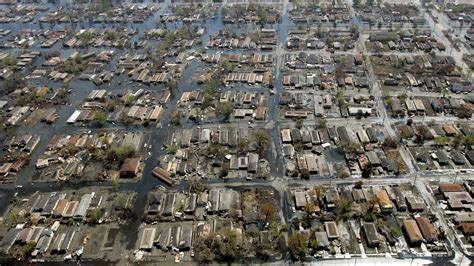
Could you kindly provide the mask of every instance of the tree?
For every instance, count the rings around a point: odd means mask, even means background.
[[[199,193],[204,191],[207,189],[206,185],[204,185],[200,177],[196,176],[194,176],[190,178],[189,177],[188,184],[190,192],[197,193]]]
[[[354,186],[354,188],[359,189],[361,189],[363,185],[363,181],[361,180],[360,180],[356,182]]]
[[[359,25],[355,24],[352,24],[351,27],[351,31],[354,35],[355,34],[359,32]]]
[[[310,173],[308,169],[301,169],[301,178],[304,179],[309,179],[310,175]]]
[[[97,208],[93,208],[90,215],[89,220],[90,223],[97,223],[101,217],[101,213],[99,209]]]
[[[327,124],[327,119],[323,117],[321,117],[317,119],[317,123],[319,128],[325,128]]]
[[[296,128],[301,129],[303,125],[303,119],[300,118],[296,120],[295,125]]]
[[[288,246],[290,254],[293,258],[302,260],[306,255],[308,251],[308,241],[304,235],[294,232],[288,239]]]
[[[223,117],[226,122],[228,121],[231,115],[234,111],[234,105],[230,102],[224,102],[222,103],[221,103],[218,110],[219,112]]]
[[[111,180],[111,185],[114,190],[119,190],[120,186],[120,182],[118,180],[114,179],[115,180]]]
[[[276,212],[275,207],[273,204],[269,203],[262,203],[260,206],[260,211],[264,216],[265,223],[266,222],[271,222],[274,220]]]
[[[338,96],[337,98],[338,106],[340,107],[344,107],[346,104],[345,98],[342,96]]]
[[[396,149],[398,145],[397,146],[397,141],[393,138],[391,137],[387,137],[384,139],[383,146],[390,149]]]
[[[352,209],[352,202],[344,198],[340,198],[337,202],[336,204],[336,208],[334,212],[336,216],[336,220],[340,220],[342,218],[347,219],[351,217],[349,216]]]
[[[257,153],[261,156],[263,155],[264,151],[268,148],[269,144],[269,141],[267,132],[264,131],[266,130],[261,129],[257,131],[256,131],[254,135],[255,140],[257,144]]]
[[[326,191],[326,188],[323,186],[319,185],[319,186],[314,187],[314,191],[315,191],[317,197],[319,198],[323,197],[321,196],[324,195]]]
[[[362,169],[362,177],[365,178],[370,178],[370,177],[372,173],[372,167],[370,166],[366,166],[366,167]]]
[[[392,225],[389,229],[391,233],[395,238],[399,238],[401,235],[401,233],[399,229],[393,226]]]
[[[240,139],[239,140],[239,141],[237,145],[237,147],[240,153],[242,153],[246,152],[249,148],[249,140],[246,138],[242,138]]]
[[[102,127],[105,123],[107,120],[107,116],[104,112],[100,111],[96,111],[93,116],[92,123],[98,127]]]
[[[29,241],[23,248],[23,258],[25,258],[25,259],[30,257],[32,252],[35,250],[36,246],[36,242],[34,241]]]
[[[112,162],[118,161],[121,164],[127,159],[134,157],[136,155],[136,151],[134,147],[130,146],[123,146],[119,147],[115,146],[112,146],[111,148],[106,151],[105,161]]]
[[[212,262],[215,258],[216,256],[213,251],[210,247],[208,239],[205,237],[200,236],[195,239],[193,247],[194,249],[195,254],[195,258],[198,262],[203,263],[207,263]]]
[[[470,119],[472,116],[472,111],[468,108],[463,105],[459,108],[457,110],[456,114],[458,118],[463,119]]]
[[[434,138],[434,142],[439,146],[443,146],[447,144],[449,139],[447,138],[449,137],[443,136],[438,136]]]

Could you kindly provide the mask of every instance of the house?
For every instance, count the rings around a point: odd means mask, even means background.
[[[410,212],[420,212],[424,211],[425,204],[418,198],[413,197],[415,196],[408,196],[410,197],[406,197],[406,200],[408,208]]]
[[[338,230],[337,225],[334,221],[329,221],[331,222],[326,222],[325,221],[324,226],[328,239],[331,240],[335,240],[339,238],[339,234]]]
[[[131,158],[126,160],[122,165],[120,171],[120,177],[123,178],[133,178],[137,176],[140,170],[141,159],[137,157],[138,158]]]
[[[153,248],[153,245],[155,237],[156,232],[156,228],[146,228],[142,230],[140,235],[139,248],[140,250],[149,251]]]
[[[301,191],[297,191],[294,193],[295,201],[295,208],[301,210],[305,208],[307,204],[306,195],[306,193]]]
[[[473,236],[474,234],[474,223],[462,223],[460,226],[460,230],[462,231],[465,236]]]
[[[86,217],[87,211],[88,210],[92,200],[93,195],[91,194],[84,194],[81,198],[81,199],[74,213],[74,219],[77,220],[82,220]]]
[[[423,241],[423,237],[421,232],[415,220],[411,219],[405,219],[403,222],[403,227],[407,236],[408,243],[412,246],[420,246],[421,242]]]
[[[315,232],[315,237],[317,241],[318,245],[319,248],[324,249],[328,249],[330,244],[329,240],[326,233],[324,232]]]
[[[421,216],[420,216],[416,218],[416,221],[424,238],[427,242],[431,243],[437,240],[438,238],[438,234],[436,229],[433,225],[429,220],[428,218]]]
[[[381,209],[382,212],[392,212],[394,207],[394,206],[387,193],[384,189],[378,189],[375,194],[376,196],[379,201],[379,205]]]
[[[371,247],[375,247],[379,246],[381,242],[379,237],[378,236],[377,230],[375,224],[373,223],[363,223],[362,226],[363,231],[367,241],[368,246]]]

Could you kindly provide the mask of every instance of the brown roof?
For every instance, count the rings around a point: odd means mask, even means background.
[[[435,228],[428,218],[420,216],[416,218],[416,221],[421,231],[424,238],[428,241],[433,241],[437,240],[438,234]]]
[[[407,219],[403,221],[403,223],[404,227],[410,240],[410,242],[418,242],[423,240],[422,234],[415,220],[411,219]]]
[[[120,172],[126,172],[135,173],[135,174],[139,172],[140,160],[140,158],[136,157],[137,158],[132,158],[128,159],[122,164]]]
[[[377,190],[376,193],[376,197],[378,198],[380,207],[385,209],[389,209],[393,208],[393,204],[388,195],[386,191],[384,190]]]
[[[444,193],[445,192],[460,192],[464,191],[464,187],[460,184],[441,184],[439,187],[440,192]]]
[[[325,222],[324,224],[328,238],[338,238],[339,236],[339,235],[336,223],[334,222]]]
[[[474,223],[462,223],[461,225],[461,229],[464,234],[467,235],[473,235],[474,233]]]
[[[64,199],[60,199],[62,200],[59,200],[56,206],[53,211],[53,214],[56,216],[61,216],[64,211],[65,207],[66,208],[68,201],[69,200]]]

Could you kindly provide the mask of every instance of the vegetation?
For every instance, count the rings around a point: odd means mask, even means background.
[[[23,247],[23,258],[25,258],[25,259],[30,257],[32,252],[35,250],[36,246],[36,242],[32,241],[30,242],[29,242],[24,246]]]
[[[389,229],[391,233],[395,238],[399,238],[401,235],[401,233],[399,229],[395,227],[391,226]]]
[[[234,111],[234,105],[230,102],[224,102],[220,104],[218,111],[223,117],[224,121],[228,121],[231,115]]]
[[[9,93],[10,92],[18,88],[18,87],[22,87],[26,85],[26,83],[23,79],[18,73],[14,73],[9,77],[4,80],[3,85],[5,92]]]
[[[299,129],[301,129],[303,125],[303,119],[297,119],[295,123],[295,127]]]
[[[265,150],[268,149],[269,145],[269,140],[267,132],[264,131],[266,130],[261,129],[257,131],[256,131],[254,135],[255,140],[257,144],[257,153],[261,156],[262,156]]]
[[[363,185],[363,181],[360,180],[356,182],[354,186],[354,188],[359,189],[361,189]]]
[[[99,209],[97,208],[93,208],[91,211],[88,221],[91,223],[96,223],[100,220],[101,216],[101,213]]]
[[[206,263],[211,262],[215,260],[223,262],[229,262],[233,261],[237,258],[239,254],[238,243],[237,238],[235,232],[228,230],[223,230],[218,232],[211,234],[207,236],[200,236],[195,239],[193,246],[195,254],[195,259],[200,263]]]
[[[130,146],[123,146],[119,147],[115,146],[112,146],[111,148],[106,151],[106,155],[105,157],[106,161],[111,162],[119,162],[121,165],[126,159],[134,157],[136,154],[136,149]]]
[[[96,111],[93,116],[92,122],[94,126],[101,127],[106,123],[107,119],[107,115],[104,112],[100,111]]]
[[[301,169],[301,178],[304,179],[309,179],[310,175],[310,173],[308,169]]]
[[[397,142],[394,138],[388,137],[387,136],[384,140],[383,145],[386,148],[392,149],[396,149],[398,146]]]
[[[299,233],[293,233],[288,239],[288,247],[290,254],[291,255],[293,259],[299,259],[301,260],[307,255],[308,251],[308,241],[305,236]]]
[[[115,179],[116,180],[111,180],[111,186],[112,186],[114,190],[119,190],[120,186],[120,182],[119,181]]]
[[[448,137],[444,136],[438,136],[434,138],[434,142],[439,146],[443,146],[447,144],[448,142]]]

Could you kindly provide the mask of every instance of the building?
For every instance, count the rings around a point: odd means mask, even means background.
[[[379,246],[381,242],[379,236],[378,238],[378,233],[376,227],[374,223],[363,223],[362,226],[363,231],[367,241],[368,246],[371,247],[375,247]]]
[[[392,212],[394,207],[394,206],[387,193],[384,189],[380,189],[376,191],[376,196],[379,202],[379,205],[382,212]]]
[[[426,242],[431,243],[437,240],[438,238],[438,234],[436,229],[433,225],[429,220],[428,218],[421,216],[417,217],[416,216],[416,221],[424,238]]]
[[[133,178],[137,176],[140,170],[140,167],[141,159],[137,157],[135,158],[131,158],[126,160],[122,165],[120,171],[120,177],[123,178]]]
[[[295,208],[301,210],[305,208],[307,204],[306,197],[306,193],[301,191],[297,191],[294,193],[295,201]]]
[[[140,250],[149,251],[153,248],[153,245],[155,237],[156,232],[156,228],[146,228],[142,230],[141,233],[139,244],[139,248]]]
[[[324,226],[328,239],[330,240],[334,240],[339,238],[339,234],[338,230],[337,225],[335,222],[331,221],[332,222],[326,222],[325,221]]]
[[[403,222],[403,227],[407,236],[408,243],[412,246],[420,246],[421,242],[423,241],[423,237],[421,232],[415,220],[411,219],[405,219]]]

